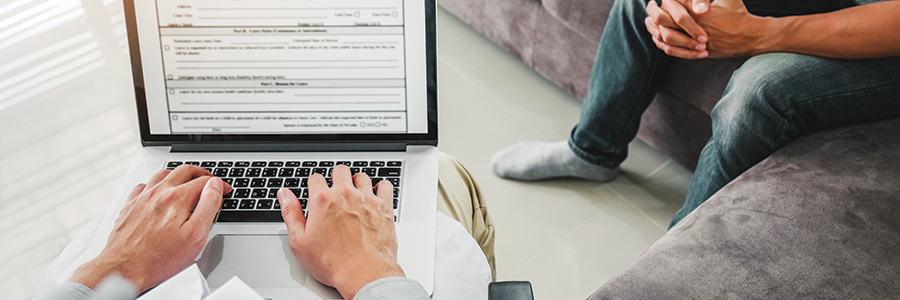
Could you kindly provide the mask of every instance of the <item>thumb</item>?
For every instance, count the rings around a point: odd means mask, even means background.
[[[694,0],[693,7],[692,9],[695,14],[702,14],[706,13],[709,9],[710,0]]]
[[[306,222],[306,218],[303,214],[303,211],[299,201],[296,197],[293,192],[286,188],[281,188],[277,194],[279,203],[280,203],[282,215],[287,228],[289,232],[295,230],[300,230],[300,232],[305,232]]]

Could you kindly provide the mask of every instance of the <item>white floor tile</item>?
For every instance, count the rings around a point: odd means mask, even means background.
[[[621,201],[614,201],[611,205],[596,214],[558,240],[548,249],[503,279],[508,280],[531,280],[535,294],[535,299],[584,299],[614,275],[665,233],[655,226],[647,223],[643,215],[631,206]]]

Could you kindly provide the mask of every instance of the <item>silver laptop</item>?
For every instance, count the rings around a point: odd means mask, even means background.
[[[291,188],[305,207],[308,194],[306,178],[317,172],[329,177],[335,165],[345,164],[355,173],[368,173],[374,182],[386,179],[394,184],[394,200],[400,263],[407,276],[421,283],[430,294],[433,288],[434,244],[437,186],[437,109],[435,11],[434,1],[380,0],[125,0],[125,12],[143,149],[126,183],[145,182],[154,172],[186,163],[206,168],[232,185],[235,190],[226,196],[205,248],[196,261],[213,291],[236,275],[267,299],[340,299],[337,291],[318,282],[297,263],[289,249],[286,230],[274,192],[283,187]]]

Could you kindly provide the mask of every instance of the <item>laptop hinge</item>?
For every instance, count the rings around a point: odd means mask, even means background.
[[[313,143],[305,142],[303,143],[172,143],[171,152],[336,152],[359,152],[363,151],[367,152],[378,151],[406,151],[406,143]]]

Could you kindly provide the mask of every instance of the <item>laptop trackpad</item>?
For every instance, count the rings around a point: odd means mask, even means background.
[[[233,277],[237,276],[252,288],[275,288],[280,289],[303,288],[308,274],[291,253],[287,235],[216,235],[209,242],[197,262],[199,269],[207,279],[209,287],[214,290],[220,287]]]

